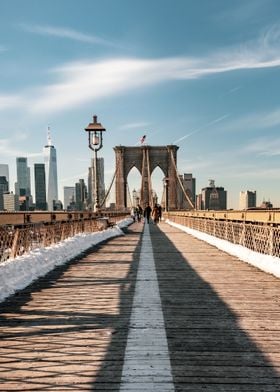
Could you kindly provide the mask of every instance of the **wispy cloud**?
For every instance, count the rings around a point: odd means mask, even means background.
[[[241,150],[245,153],[252,153],[257,155],[271,157],[280,155],[280,138],[273,138],[273,140],[265,138],[262,137],[255,140],[246,146]]]
[[[279,44],[280,35],[280,31],[279,24],[274,24],[263,30],[261,35],[259,39],[259,42],[263,45],[265,49],[269,52],[273,51],[273,48],[277,47]]]
[[[185,172],[187,166],[189,172],[193,172],[195,176],[199,173],[200,179],[204,177],[209,178],[214,178],[219,181],[222,179],[246,179],[246,182],[251,181],[253,179],[259,180],[276,179],[279,181],[279,167],[273,167],[268,163],[259,165],[254,162],[247,161],[236,159],[246,151],[240,152],[239,150],[231,151],[229,150],[224,153],[220,153],[215,152],[215,155],[210,153],[191,161],[185,161],[183,160],[178,162],[178,166],[181,172]]]
[[[17,95],[0,95],[0,111],[2,110],[6,110],[6,109],[19,107],[23,105],[24,103],[24,101],[23,96]]]
[[[10,157],[21,156],[29,158],[33,158],[37,157],[42,156],[42,152],[35,152],[37,153],[28,152],[21,150],[16,147],[14,147],[15,144],[13,139],[2,138],[1,140],[0,138],[0,155],[3,156]]]
[[[236,47],[228,48],[212,54],[207,57],[196,58],[190,57],[151,59],[123,58],[115,58],[103,60],[98,62],[90,60],[65,64],[52,70],[53,75],[56,80],[51,84],[39,87],[30,92],[22,94],[22,101],[29,105],[31,113],[53,112],[65,110],[90,102],[152,86],[162,83],[182,80],[199,79],[210,75],[251,69],[280,67],[280,45],[277,39],[280,29],[275,27],[262,36],[258,40]],[[57,34],[69,36],[75,36],[74,32],[58,29]],[[51,28],[50,32],[56,33]]]
[[[275,179],[279,181],[279,169],[274,167],[275,168],[271,167],[270,168],[266,167],[261,168],[261,167],[256,170],[256,167],[254,167],[246,169],[245,165],[238,165],[240,166],[232,167],[232,170],[228,170],[227,175],[231,178],[242,178],[247,180],[247,182],[249,178],[250,180],[255,179],[259,181],[260,179],[262,180]]]
[[[233,48],[229,48],[206,57],[198,58],[189,58],[135,59],[128,58],[118,59],[111,59],[98,62],[87,61],[67,64],[55,70],[59,82],[45,87],[40,98],[35,106],[36,110],[60,110],[90,101],[126,92],[132,90],[176,80],[198,79],[209,75],[236,71],[280,66],[280,45],[276,42],[277,28],[253,42]]]
[[[21,24],[20,27],[29,33],[33,33],[43,35],[50,36],[72,40],[91,44],[95,44],[109,46],[114,47],[119,45],[110,41],[104,39],[100,37],[87,34],[68,28],[51,26],[47,25],[43,26],[39,25],[31,25]]]
[[[128,130],[130,129],[145,128],[151,125],[150,123],[146,122],[133,122],[135,123],[131,123],[125,124],[120,126],[119,129]]]
[[[223,132],[229,132],[233,131],[238,132],[249,132],[253,130],[259,130],[263,129],[267,130],[271,128],[280,126],[280,108],[277,108],[270,111],[257,112],[253,112],[246,115],[235,118],[232,117],[232,121],[226,123],[223,127]]]
[[[207,169],[209,170],[210,167],[214,167],[217,165],[216,161],[213,161],[212,158],[206,159],[205,160],[205,156],[201,157],[202,156],[196,156],[196,159],[189,160],[183,159],[179,159],[178,157],[178,167],[180,172],[186,172],[186,167],[189,173],[190,172],[195,173],[195,172]]]

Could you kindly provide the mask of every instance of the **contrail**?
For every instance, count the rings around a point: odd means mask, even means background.
[[[212,125],[217,123],[221,121],[230,116],[230,114],[226,114],[208,123],[203,126],[196,129],[190,133],[189,133],[178,139],[173,142],[172,144],[175,144],[191,136],[196,133],[209,127]]]

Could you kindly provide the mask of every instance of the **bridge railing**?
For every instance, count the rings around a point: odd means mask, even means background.
[[[171,221],[182,225],[208,234],[235,244],[241,245],[249,249],[259,253],[280,257],[280,231],[279,212],[272,216],[270,211],[266,214],[257,215],[253,211],[245,216],[241,211],[236,211],[235,215],[231,210],[230,214],[230,218],[226,215],[226,211],[217,213],[213,211],[204,213],[202,211],[198,212],[169,212],[164,214],[165,219],[169,219]],[[265,216],[271,218],[265,222]],[[257,216],[262,217],[257,220]]]
[[[129,215],[127,212],[114,212],[97,214],[85,212],[71,213],[61,213],[57,214],[49,213],[0,213],[0,262],[8,260],[27,253],[34,249],[50,246],[75,235],[81,233],[89,233],[96,232],[103,229],[108,225],[110,226]]]

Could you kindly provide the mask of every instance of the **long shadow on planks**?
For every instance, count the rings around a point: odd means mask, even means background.
[[[174,245],[158,226],[150,225],[154,255],[165,322],[172,370],[176,391],[241,392],[263,392],[280,391],[280,376],[269,361],[244,330],[240,328],[236,316],[217,294],[209,284],[192,268],[187,259]],[[198,252],[201,250],[192,248],[189,252]],[[170,231],[175,230],[168,227],[164,230]],[[209,250],[213,249],[209,244]]]
[[[14,327],[18,325],[22,327],[28,326],[45,327],[39,332],[42,335],[56,334],[62,332],[75,332],[81,329],[81,322],[72,322],[77,318],[82,318],[84,325],[91,321],[91,324],[104,324],[104,315],[98,315],[94,316],[91,314],[81,312],[83,311],[73,313],[71,307],[68,311],[62,310],[54,306],[52,311],[49,310],[45,311],[42,303],[41,309],[31,310],[27,309],[29,302],[31,302],[35,293],[39,293],[52,287],[62,278],[69,268],[79,264],[86,256],[98,251],[107,240],[91,247],[65,263],[56,267],[45,275],[37,279],[29,285],[13,294],[0,304],[0,328],[10,327]],[[1,337],[7,339],[15,337],[24,339],[38,334],[38,331],[21,328],[20,332],[14,333],[12,329]],[[82,283],[83,286],[92,285],[92,280],[81,278],[76,278],[75,282],[71,282],[71,286],[75,291],[75,286],[79,287]],[[69,280],[64,283],[60,283],[60,288],[69,288]],[[24,320],[23,315],[34,316],[34,320]],[[94,281],[94,285],[103,285],[106,280]],[[107,324],[112,325],[114,317],[108,317]],[[8,313],[9,317],[4,316]],[[14,318],[10,316],[14,314]],[[55,324],[56,328],[52,328]],[[48,324],[50,327],[48,330]],[[91,329],[90,325],[88,328]]]
[[[93,382],[92,391],[119,391],[121,380],[126,347],[131,313],[136,282],[137,273],[139,262],[141,246],[142,226],[140,226],[139,239],[138,244],[136,245],[132,255],[132,261],[127,275],[120,286],[120,292],[119,313],[112,322],[111,326],[114,330],[110,344],[107,350],[106,355],[102,361],[101,367]],[[129,239],[130,235],[135,236],[138,229],[132,229],[128,228],[125,230],[126,234],[126,243],[129,243]]]
[[[67,390],[71,391],[86,390],[118,390],[121,377],[138,264],[142,226],[137,229],[126,229],[126,237],[119,237],[118,241],[107,241],[94,247],[66,264],[58,267],[23,290],[10,297],[0,305],[0,328],[2,341],[0,349],[0,365],[1,383],[3,390]],[[98,309],[94,308],[94,296],[102,297],[102,290],[99,294],[99,288],[106,291],[107,298],[115,295],[116,291],[110,293],[118,286],[119,300],[119,311],[102,309],[102,299]],[[97,347],[97,356],[101,356],[99,347],[104,344],[103,336],[109,336],[109,331],[113,332],[104,358],[95,359]],[[126,272],[118,277],[118,273],[108,276],[103,269],[109,264],[116,270],[123,268]],[[88,304],[77,297],[83,292],[92,293],[92,299]],[[88,268],[99,269],[97,275],[88,274]],[[118,247],[118,243],[125,244],[121,252]],[[74,275],[68,274],[71,269],[77,271]],[[98,253],[103,254],[99,262]],[[97,372],[90,371],[98,366]]]
[[[101,274],[99,281],[86,275],[89,262],[85,262],[81,273],[73,280],[68,278],[58,284],[60,288],[71,288],[74,292],[76,286],[97,287],[106,285],[108,292],[114,284],[119,286],[119,313],[94,312],[90,305],[80,308],[76,306],[75,311],[71,310],[71,299],[69,308],[49,308],[45,311],[43,304],[33,311],[28,305],[35,293],[53,287],[69,266],[81,263],[78,259],[69,264],[58,268],[26,289],[2,304],[2,313],[1,326],[6,329],[1,343],[10,340],[12,346],[9,354],[0,358],[5,362],[5,370],[9,372],[8,378],[2,381],[2,388],[6,388],[3,381],[10,382],[14,390],[69,390],[118,391],[120,384],[140,252],[140,241],[141,233],[132,228],[127,231],[126,242],[132,248],[122,253],[131,252],[131,263],[122,278],[114,279]],[[168,340],[172,368],[176,391],[245,392],[264,392],[279,391],[279,377],[269,361],[247,334],[239,327],[237,317],[206,281],[202,279],[189,263],[187,259],[158,227],[151,224],[150,227]],[[95,345],[90,340],[91,332],[108,328],[112,330],[111,340],[95,377],[91,369]],[[54,334],[63,338],[58,344],[46,343],[40,346],[46,358],[38,358],[42,353],[33,351],[36,343],[42,337],[50,337]],[[120,253],[113,243],[106,243],[106,254],[114,255],[110,262],[120,267],[122,263]],[[27,367],[33,365],[33,370],[28,380],[23,372],[21,378],[16,380],[13,376],[19,366]],[[84,369],[72,371],[71,376],[57,384],[59,377],[63,378],[70,365],[76,369],[84,365],[85,370],[90,367],[87,373]],[[66,343],[70,349],[62,360],[62,366],[56,356]],[[107,262],[107,255],[106,260],[94,261],[96,268]],[[81,333],[81,338],[76,342],[72,340],[76,333]],[[84,382],[75,386],[75,382],[84,378]],[[46,295],[41,301],[47,300]]]

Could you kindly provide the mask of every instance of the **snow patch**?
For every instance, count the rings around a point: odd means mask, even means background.
[[[265,272],[272,274],[280,279],[280,258],[273,256],[262,254],[251,250],[243,246],[229,242],[227,241],[196,230],[187,227],[173,222],[169,220],[166,220],[166,223],[179,229],[193,236],[210,244],[227,253],[237,257],[241,260],[246,262],[260,269]]]
[[[91,247],[103,241],[116,236],[125,235],[121,229],[128,226],[133,222],[132,218],[128,218],[121,221],[117,222],[116,226],[112,228],[98,232],[90,233],[81,233],[67,239],[49,247],[32,250],[29,254],[20,256],[14,259],[8,260],[0,264],[0,302],[17,291],[23,289],[36,279],[45,275],[57,266],[65,263]]]

